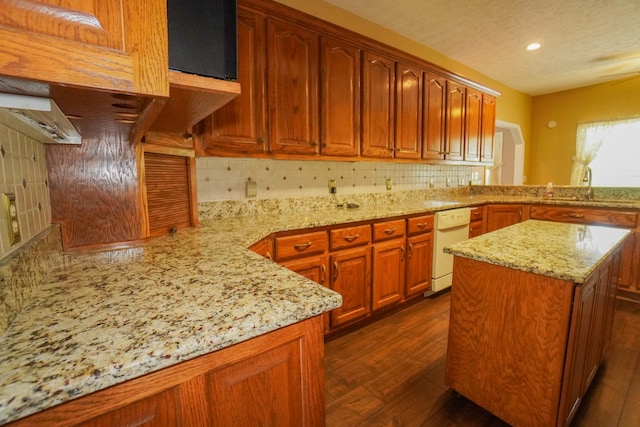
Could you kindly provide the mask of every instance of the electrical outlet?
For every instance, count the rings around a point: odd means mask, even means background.
[[[387,178],[386,181],[386,190],[391,190],[392,188],[392,180],[391,178]]]
[[[253,181],[249,178],[246,182],[246,197],[257,197],[257,182]]]
[[[451,178],[446,178],[446,185],[447,187],[451,187],[452,183],[452,182]]]
[[[11,247],[12,246],[17,243],[21,240],[20,227],[19,228],[17,205],[16,206],[15,194],[11,193],[4,193],[2,196],[6,215],[6,219],[8,226],[8,234]]]
[[[430,178],[428,184],[429,184],[429,188],[434,188],[435,182],[434,178]]]
[[[337,187],[336,182],[334,179],[330,179],[328,182],[329,193],[332,194],[336,194],[337,192]]]

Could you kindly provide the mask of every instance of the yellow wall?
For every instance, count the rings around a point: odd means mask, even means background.
[[[540,96],[533,97],[532,132],[533,149],[530,160],[533,167],[529,183],[542,184],[550,181],[567,186],[570,181],[572,158],[575,154],[575,142],[578,123],[623,118],[640,115],[640,77],[630,78],[625,78],[611,82]],[[551,130],[546,124],[552,120],[557,122],[557,126]]]
[[[523,93],[510,88],[423,45],[410,40],[400,35],[320,0],[276,0],[280,3],[330,22],[419,57],[469,79],[501,92],[501,96],[497,99],[497,120],[520,124],[525,142],[525,175],[528,175],[531,126],[531,97]]]

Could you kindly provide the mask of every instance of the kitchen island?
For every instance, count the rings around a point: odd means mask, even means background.
[[[451,297],[450,323],[445,380],[450,387],[512,425],[529,426],[564,426],[570,423],[603,358],[610,339],[621,247],[629,231],[613,228],[529,220],[524,222],[450,246],[444,250],[455,256]]]

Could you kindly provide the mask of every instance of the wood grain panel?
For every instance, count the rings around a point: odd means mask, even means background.
[[[86,44],[111,48],[118,50],[124,50],[124,42],[121,30],[122,26],[122,2],[118,0],[87,1],[83,0],[36,0],[24,1],[0,0],[0,25],[19,31],[28,31],[33,33],[46,35],[66,40],[71,40]]]
[[[635,228],[638,214],[635,212],[610,209],[584,208],[578,207],[560,206],[556,207],[552,206],[548,206],[532,205],[530,212],[530,218],[535,219],[547,220],[565,222],[582,224],[613,225],[628,228]]]
[[[395,81],[394,60],[390,58],[369,52],[364,52],[362,87],[363,94],[362,115],[362,156],[380,158],[392,158],[394,149],[394,115]]]
[[[320,65],[321,69],[321,115],[320,119],[321,133],[321,153],[325,155],[350,156],[358,156],[360,147],[360,49],[341,40],[322,36],[321,41]]]
[[[318,90],[319,35],[294,24],[267,18],[267,83],[271,139],[270,137],[271,151],[292,154],[319,154]]]
[[[288,236],[276,237],[275,242],[276,260],[281,261],[287,259],[301,257],[325,252],[328,248],[328,237],[326,231],[318,231],[309,233],[299,234]]]
[[[376,242],[385,240],[393,238],[403,237],[405,234],[406,228],[404,219],[397,220],[375,223],[373,225],[373,241]]]
[[[238,80],[241,85],[241,94],[217,111],[204,121],[204,129],[203,150],[207,153],[216,155],[244,153],[265,153],[268,149],[266,91],[266,26],[264,17],[239,7],[238,12]]]
[[[483,94],[482,97],[483,102],[482,109],[482,122],[481,155],[480,161],[490,163],[494,161],[494,144],[496,120],[496,97],[487,94]]]
[[[465,140],[464,161],[479,161],[481,152],[482,120],[482,108],[483,104],[481,92],[467,87],[466,92],[465,119]]]
[[[446,381],[449,386],[511,424],[518,425],[555,425],[558,411],[574,287],[573,283],[455,256],[451,303],[450,332],[447,352]]]
[[[330,230],[330,238],[331,250],[334,250],[363,245],[370,243],[371,239],[371,227],[367,223],[367,225],[339,228]]]
[[[425,73],[424,78],[424,85],[423,130],[423,145],[422,157],[425,159],[433,159],[440,160],[444,158],[445,146],[446,95],[446,78],[430,73]]]
[[[52,221],[62,223],[63,244],[66,250],[76,248],[133,241],[142,238],[141,215],[138,193],[138,178],[135,149],[127,140],[113,136],[96,141],[86,141],[80,146],[47,145],[45,148],[52,210]]]
[[[147,201],[149,228],[149,236],[155,236],[164,234],[191,226],[191,203],[189,177],[189,158],[185,157],[146,152],[144,156],[145,168],[145,177]]]
[[[396,91],[395,106],[396,110],[395,115],[395,158],[417,159],[421,159],[422,147],[422,130],[423,72],[420,68],[400,63],[396,63]]]
[[[394,240],[373,244],[372,300],[372,310],[376,310],[391,305],[400,301],[404,298],[405,268],[406,251],[405,248],[405,240],[399,238]]]

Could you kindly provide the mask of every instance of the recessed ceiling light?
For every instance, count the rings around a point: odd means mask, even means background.
[[[525,48],[530,51],[531,51],[539,49],[541,46],[541,44],[539,43],[531,43]]]

